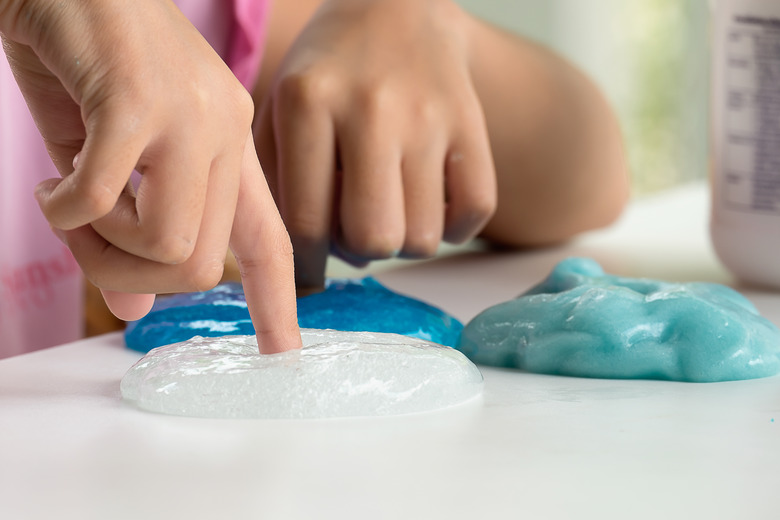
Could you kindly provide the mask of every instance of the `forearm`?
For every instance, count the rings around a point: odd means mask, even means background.
[[[483,232],[485,239],[516,246],[542,245],[566,239],[580,232],[606,225],[617,217],[624,206],[628,193],[628,176],[621,135],[615,116],[600,92],[585,76],[564,60],[546,49],[465,14],[466,33],[468,37],[472,77],[484,110],[498,181],[498,210]]]

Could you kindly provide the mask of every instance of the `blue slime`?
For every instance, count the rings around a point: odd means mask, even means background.
[[[780,374],[780,330],[760,315],[752,304],[736,291],[721,285],[704,283],[672,283],[607,275],[594,260],[571,257],[558,264],[547,278],[517,299],[491,307],[473,319],[464,329],[457,348],[476,363],[522,369],[537,373],[599,378],[654,379],[694,382],[711,382],[759,378]]]
[[[391,291],[371,277],[358,280],[336,279],[328,281],[323,292],[301,298],[297,300],[299,325],[304,328],[393,333],[419,338],[454,348],[463,327],[458,320],[437,308],[415,299]],[[147,352],[153,348],[187,340],[195,336],[212,337],[228,335],[250,335],[254,333],[242,287],[237,283],[225,283],[207,292],[181,294],[159,299],[149,314],[140,320],[129,323],[125,333],[127,347],[142,352]]]

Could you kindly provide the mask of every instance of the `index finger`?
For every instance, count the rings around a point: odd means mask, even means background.
[[[291,243],[270,193],[258,161],[251,135],[249,134],[244,152],[238,200],[231,236],[230,245],[239,267],[247,303],[257,337],[260,353],[267,354],[300,348],[302,344],[297,319],[293,256]]]

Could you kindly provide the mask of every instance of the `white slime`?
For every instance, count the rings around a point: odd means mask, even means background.
[[[313,418],[394,415],[430,411],[459,404],[479,396],[482,391],[482,376],[474,364],[456,350],[419,339],[393,334],[302,329],[304,349],[269,355],[259,355],[255,336],[196,337],[184,342],[153,349],[129,370],[120,383],[123,398],[146,410],[175,415],[217,418]]]

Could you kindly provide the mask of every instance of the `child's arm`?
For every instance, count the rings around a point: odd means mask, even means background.
[[[102,290],[110,309],[124,319],[138,319],[149,310],[155,293],[205,289],[219,282],[228,242],[238,260],[261,351],[271,352],[300,347],[290,244],[260,169],[251,136],[252,102],[244,89],[214,51],[171,2],[158,0],[86,0],[66,3],[49,0],[0,0],[0,27],[4,50],[53,160],[63,178],[48,180],[38,186],[36,196],[47,219],[72,252],[89,279]],[[134,167],[142,173],[137,192],[128,185]]]
[[[489,239],[515,246],[543,245],[566,239],[580,232],[609,224],[619,215],[627,199],[629,189],[627,168],[619,126],[610,107],[593,83],[570,64],[546,49],[466,14],[463,19],[470,44],[469,66],[486,118],[498,183],[498,210],[481,234]]]
[[[614,117],[596,88],[570,65],[548,51],[471,17],[448,0],[324,0],[310,17],[319,1],[276,2],[271,24],[266,65],[254,96],[262,108],[255,137],[260,157],[292,239],[296,254],[296,277],[300,286],[320,285],[328,249],[357,264],[394,255],[421,257],[432,255],[441,239],[460,242],[480,232],[487,238],[512,245],[537,245],[558,241],[613,220],[626,200],[627,184],[621,139]]]

